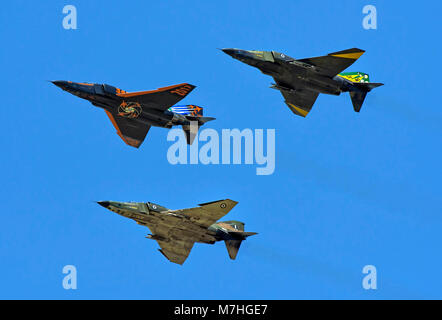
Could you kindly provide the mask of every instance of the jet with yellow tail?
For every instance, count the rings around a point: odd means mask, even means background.
[[[295,59],[282,53],[274,51],[252,51],[229,48],[221,50],[232,57],[240,61],[257,68],[262,72],[273,77],[276,83],[272,84],[271,88],[278,90],[282,93],[286,103],[293,113],[303,117],[307,116],[320,93],[335,95],[339,95],[343,92],[349,92],[355,112],[359,112],[368,92],[375,88],[384,85],[381,83],[370,83],[368,74],[357,72],[342,72],[356,61],[365,51],[355,48],[337,52],[331,53],[325,56],[301,59]]]

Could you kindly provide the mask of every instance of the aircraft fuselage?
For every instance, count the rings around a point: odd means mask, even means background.
[[[121,106],[125,104],[125,99],[116,94],[126,92],[122,90],[107,84],[100,84],[78,83],[67,81],[53,81],[53,83],[68,92],[78,97],[89,101],[95,106],[102,108],[109,111],[116,111],[120,116],[122,113]],[[180,114],[166,110],[162,112],[158,110],[149,108],[138,108],[139,112],[136,117],[130,117],[133,121],[142,123],[157,127],[170,128],[173,126],[182,125],[189,125],[190,121],[184,116]],[[136,104],[131,108],[137,108]],[[132,107],[127,105],[124,107]]]
[[[156,204],[149,202],[145,203],[129,202],[100,201],[99,204],[109,210],[127,218],[131,219],[144,226],[148,225],[155,226],[156,231],[164,228],[168,228],[172,225],[182,233],[187,233],[189,237],[198,238],[197,242],[202,243],[213,244],[217,241],[221,241],[237,239],[228,231],[239,231],[235,228],[235,224],[243,224],[239,221],[219,222],[213,224],[207,228],[204,228],[195,223],[191,222],[188,217],[177,210],[171,210]],[[164,240],[155,235],[148,235],[146,238],[156,240]],[[231,222],[235,222],[233,225]]]

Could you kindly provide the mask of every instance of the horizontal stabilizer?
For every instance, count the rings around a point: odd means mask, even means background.
[[[238,231],[229,231],[229,234],[240,238],[244,239],[250,236],[256,235],[258,233],[254,232],[250,232]]]
[[[206,124],[204,123],[211,121],[216,120],[216,118],[210,117],[203,117],[187,116],[186,118],[191,121],[197,121],[202,124]]]
[[[353,83],[354,86],[358,88],[367,92],[369,92],[373,89],[385,85],[382,83],[374,83],[370,82],[372,83]]]

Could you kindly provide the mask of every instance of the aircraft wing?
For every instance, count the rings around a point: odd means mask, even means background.
[[[185,238],[181,240],[172,239],[167,241],[157,240],[157,241],[161,248],[159,251],[170,261],[182,265],[185,261],[189,255],[195,242]]]
[[[276,77],[273,77],[277,84],[270,87],[279,90],[285,99],[285,102],[292,112],[297,115],[304,117],[306,117],[312,108],[319,94],[315,92],[309,90],[305,88],[302,83],[294,83],[290,86],[290,87]]]
[[[156,90],[148,91],[125,93],[118,93],[117,96],[121,97],[127,102],[137,102],[144,106],[162,111],[166,110],[170,107],[174,105],[188,95],[196,86],[186,83],[176,85],[160,88]]]
[[[122,117],[117,114],[113,111],[109,111],[105,109],[106,113],[117,131],[117,133],[125,143],[129,145],[137,148],[141,145],[145,138],[151,126],[145,124],[141,124],[130,118]]]
[[[187,230],[181,220],[174,219],[157,225],[142,222],[137,223],[147,226],[153,234],[150,238],[155,239],[161,247],[160,252],[171,262],[179,264],[183,264],[187,258],[194,244],[200,238],[195,235],[203,230]],[[200,207],[172,211],[173,213],[186,216],[190,222],[194,223],[203,228],[207,228],[229,212],[238,202],[228,199],[200,204]]]
[[[315,92],[305,89],[301,89],[299,90],[289,90],[291,91],[284,90],[280,90],[285,99],[285,102],[292,112],[299,116],[306,117],[312,108],[319,94],[319,93]]]
[[[143,222],[142,223],[138,222],[140,224],[147,226],[151,230],[152,234],[151,238],[157,241],[161,249],[158,250],[170,261],[182,265],[190,254],[194,244],[198,239],[194,237],[192,233],[186,232],[177,220],[174,224],[173,222],[159,225],[155,225]]]
[[[218,220],[227,214],[238,202],[228,199],[216,201],[200,204],[199,207],[177,210],[177,212],[184,215],[188,217],[190,221],[199,225],[203,227],[207,228],[213,224]]]
[[[299,61],[313,65],[318,69],[321,74],[332,77],[338,74],[347,68],[355,62],[365,51],[356,48],[346,50],[332,53],[325,56],[315,57],[311,58],[299,59],[297,60]]]

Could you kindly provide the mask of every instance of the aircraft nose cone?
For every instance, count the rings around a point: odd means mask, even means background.
[[[108,201],[98,201],[97,203],[102,206],[102,207],[107,208],[110,206],[110,202]]]
[[[220,50],[227,54],[231,56],[233,56],[237,50],[232,48],[225,48]]]
[[[254,57],[249,51],[240,49],[232,48],[225,48],[220,50],[227,54],[233,58],[241,61],[244,62],[249,59],[253,59]]]
[[[65,89],[67,84],[67,82],[65,81],[59,80],[55,80],[57,81],[51,81],[53,84],[63,89]]]

